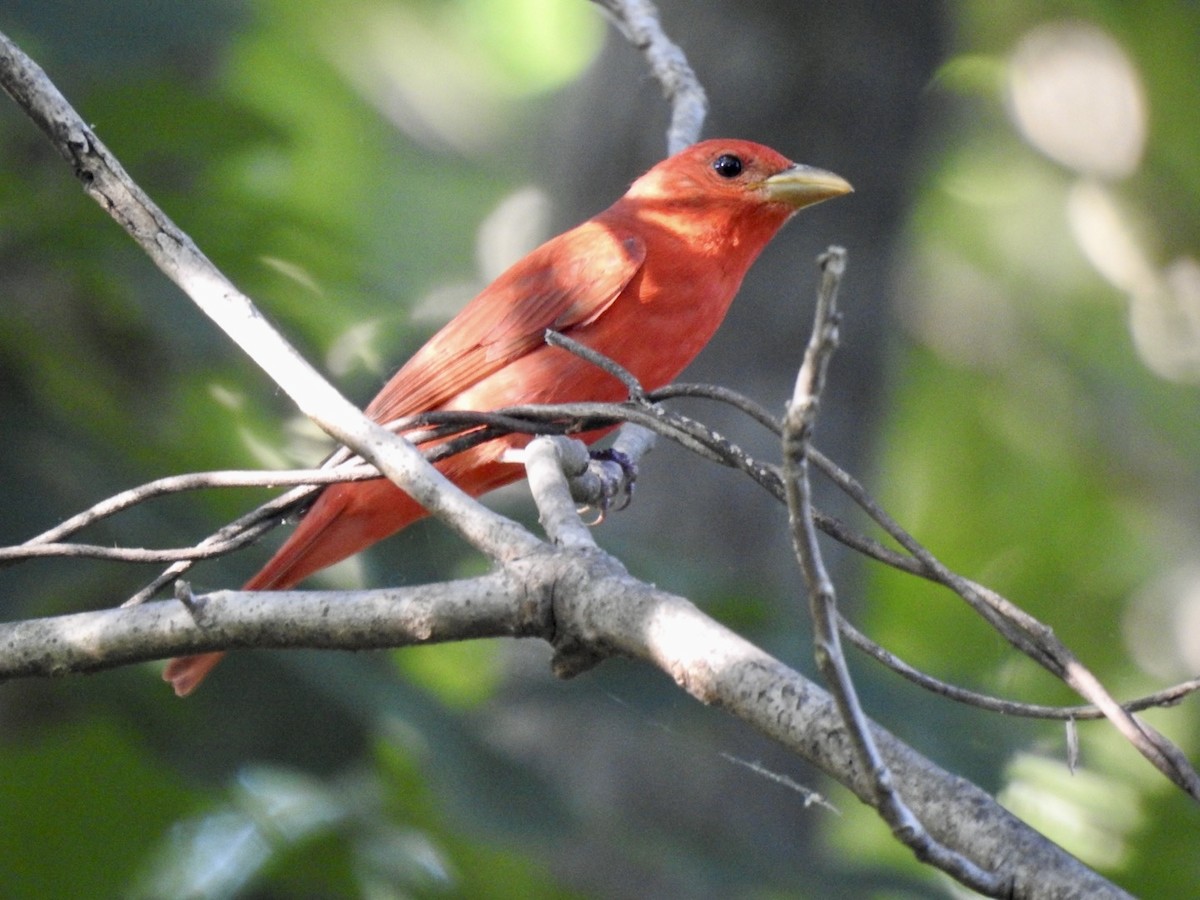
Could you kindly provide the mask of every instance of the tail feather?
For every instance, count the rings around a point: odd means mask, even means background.
[[[163,672],[163,680],[170,683],[177,697],[185,697],[192,693],[202,680],[223,657],[225,652],[214,652],[175,658],[170,660]]]
[[[335,485],[324,492],[285,542],[263,568],[244,585],[244,590],[287,590],[318,571],[344,559],[424,516],[426,511],[388,482],[377,481],[355,484]],[[213,652],[176,658],[169,661],[162,676],[180,698],[189,695],[224,656],[224,652]]]
[[[287,590],[311,575],[346,558],[391,535],[427,515],[423,508],[389,481],[380,479],[366,482],[336,484],[325,489],[286,541],[260,571],[245,584],[244,590]],[[439,468],[468,493],[476,496],[513,481],[522,474],[519,467],[497,463],[496,459],[506,442],[493,441],[439,464]],[[190,694],[223,656],[223,651],[173,658],[163,671],[163,677],[180,697]],[[523,443],[527,438],[515,437],[506,443]]]

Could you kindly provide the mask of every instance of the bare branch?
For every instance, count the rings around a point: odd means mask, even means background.
[[[1060,679],[1096,707],[1139,752],[1170,780],[1195,799],[1200,800],[1200,777],[1182,752],[1172,742],[1140,720],[1115,700],[1097,679],[1054,634],[1052,629],[992,590],[954,573],[887,514],[851,476],[830,463],[822,469],[919,563],[922,575],[953,590],[1015,646]]]
[[[0,84],[49,138],[61,155],[70,163],[87,193],[119,223],[162,270],[278,384],[301,410],[338,441],[353,448],[422,505],[482,551],[498,561],[534,550],[539,541],[518,525],[480,505],[424,461],[412,445],[370,420],[344,398],[268,324],[259,311],[128,176],[124,169],[50,81],[43,71],[5,36],[0,33]]]
[[[915,684],[937,695],[987,711],[1015,717],[1067,721],[1093,720],[1106,718],[1105,713],[1094,705],[1050,706],[1013,701],[973,691],[942,681],[919,670],[877,644],[843,618],[840,623],[841,634],[854,646],[888,668]],[[1176,705],[1188,696],[1200,691],[1200,678],[1185,681],[1166,689],[1121,704],[1130,712]]]
[[[567,631],[657,665],[696,699],[732,713],[805,758],[846,785],[865,803],[873,801],[873,788],[859,766],[843,749],[849,739],[836,704],[828,695],[767,654],[704,615],[686,600],[648,587],[620,574],[601,579],[594,569],[572,589],[564,581],[556,585],[556,621],[573,623]],[[998,807],[990,797],[967,782],[943,772],[879,727],[871,724],[871,735],[899,786],[935,839],[963,854],[977,868],[996,871],[1012,885],[1011,897],[1126,897],[1124,892],[1067,856],[1077,873],[1064,877],[1063,860],[1022,823]]]
[[[365,591],[221,592],[191,597],[192,609],[174,601],[0,625],[0,679],[95,671],[154,658],[236,647],[358,649],[498,636],[533,637],[562,642],[564,635],[578,635],[589,645],[643,660],[660,668],[696,699],[729,712],[809,761],[870,803],[871,790],[860,769],[840,750],[848,740],[835,704],[821,689],[698,610],[685,599],[652,588],[628,576],[618,562],[598,551],[550,552],[545,549],[481,578],[412,588]],[[929,822],[932,834],[986,868],[997,868],[1013,877],[1014,898],[1055,898],[1066,896],[1113,898],[1128,896],[997,805],[985,792],[935,766],[883,729],[872,725],[872,737],[918,816]]]
[[[656,9],[649,0],[593,0],[609,12],[617,26],[635,48],[643,52],[653,74],[657,78],[672,109],[671,123],[667,133],[668,156],[678,152],[699,139],[707,112],[707,100],[704,90],[681,49],[669,39],[663,30]]]
[[[136,606],[0,625],[0,679],[97,671],[127,664],[209,650],[254,647],[322,647],[334,649],[367,649],[482,637],[546,635],[549,607],[514,602],[522,587],[519,572],[503,569],[482,578],[416,587],[368,591],[224,592],[187,596],[187,604],[173,600],[149,602]]]
[[[813,330],[783,422],[782,453],[790,529],[808,593],[817,666],[831,692],[847,732],[855,760],[866,776],[868,800],[899,838],[919,859],[929,862],[975,890],[990,897],[1007,897],[1012,895],[1012,880],[993,866],[982,866],[933,836],[903,798],[871,732],[869,720],[862,709],[841,646],[835,588],[824,565],[812,512],[811,489],[808,474],[808,452],[829,362],[838,344],[839,315],[836,305],[837,290],[845,265],[845,251],[832,247],[820,258],[823,277],[817,300]]]
[[[596,545],[589,530],[580,520],[567,480],[568,476],[578,476],[587,471],[590,460],[586,447],[579,442],[564,438],[538,437],[524,449],[525,463],[530,490],[538,506],[540,523],[555,546],[573,549],[595,549]]]
[[[637,379],[633,374],[610,358],[561,333],[547,328],[544,337],[546,344],[566,350],[611,375],[621,382],[627,388],[631,401],[637,401],[645,397],[645,391]]]
[[[190,491],[224,487],[278,487],[288,485],[317,484],[358,478],[359,473],[307,469],[265,473],[260,470],[234,470],[193,473],[164,477],[119,493],[66,520],[58,525],[26,541],[24,545],[56,543],[89,526],[144,502],[164,496]],[[372,468],[362,467],[361,477],[378,477],[378,473]]]

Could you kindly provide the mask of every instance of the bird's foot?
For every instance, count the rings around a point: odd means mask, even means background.
[[[600,515],[595,524],[602,522],[607,512],[614,507],[614,501],[623,494],[623,500],[615,509],[622,510],[629,506],[632,501],[638,473],[637,463],[627,454],[611,448],[589,451],[591,462],[590,467],[599,479],[601,487],[600,499],[596,506]]]

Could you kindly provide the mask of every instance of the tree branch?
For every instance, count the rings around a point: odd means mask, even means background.
[[[817,666],[829,688],[846,729],[855,760],[867,783],[867,800],[890,826],[894,835],[920,859],[938,867],[972,889],[991,897],[1009,897],[1013,889],[1009,877],[991,867],[981,865],[934,837],[895,784],[891,769],[881,754],[861,705],[842,650],[835,588],[823,562],[814,521],[808,461],[810,446],[830,361],[837,347],[840,316],[835,301],[845,265],[845,251],[833,246],[821,258],[822,280],[818,295],[812,333],[783,422],[782,455],[791,535],[808,594]]]
[[[138,186],[37,65],[0,32],[0,85],[44,132],[61,155],[70,163],[86,192],[137,242],[157,266],[250,356],[305,414],[341,443],[353,448],[428,510],[493,559],[502,560],[534,550],[539,541],[515,523],[478,504],[426,462],[410,443],[367,418],[335,389],[266,321],[256,308]]]
[[[656,9],[649,0],[593,0],[609,12],[617,26],[633,46],[645,55],[652,73],[660,83],[665,97],[671,105],[672,115],[667,135],[668,155],[673,155],[699,139],[708,106],[705,92],[683,52],[663,31]]]
[[[135,184],[34,63],[0,34],[0,81],[73,166],[86,191],[135,238],[161,269],[193,298],[324,430],[357,452],[486,554],[506,564],[492,576],[448,585],[347,595],[307,592],[252,594],[226,592],[124,609],[0,626],[0,677],[93,670],[163,656],[242,646],[374,647],[499,635],[541,637],[556,644],[560,675],[579,670],[574,647],[595,658],[618,651],[654,663],[700,700],[722,706],[830,772],[868,802],[877,796],[871,782],[840,749],[847,742],[839,713],[828,697],[789,669],[701,614],[688,602],[633,580],[616,560],[590,547],[562,519],[551,533],[569,547],[555,552],[529,532],[476,504],[428,465],[409,443],[364,417],[273,331],[253,306]],[[867,726],[898,786],[935,838],[984,870],[994,870],[1014,885],[1013,896],[1124,896],[1115,888],[998,808],[988,796],[933,766],[877,727]],[[671,145],[674,150],[696,138],[703,115],[703,96],[677,47],[666,41],[648,2],[601,0],[620,15],[667,85],[677,78]],[[673,437],[720,458],[726,441],[680,416]],[[768,483],[772,470],[747,458],[736,463]],[[649,423],[664,419],[658,406],[631,407]]]
[[[621,653],[658,666],[694,698],[731,713],[804,758],[869,802],[871,789],[859,767],[844,752],[847,738],[837,706],[821,689],[701,612],[686,599],[652,588],[630,577],[616,560],[597,550],[550,552],[547,548],[482,578],[410,588],[363,591],[219,592],[192,597],[193,614],[185,604],[172,601],[0,625],[0,679],[96,671],[157,658],[232,647],[361,649],[502,636],[548,639],[562,654],[566,637],[604,653]],[[870,732],[910,805],[936,838],[983,867],[1000,871],[1014,883],[1013,898],[1123,897],[1127,895],[1000,807],[985,792],[934,765],[885,730],[873,725]]]

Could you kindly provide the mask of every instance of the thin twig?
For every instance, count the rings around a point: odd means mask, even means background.
[[[855,502],[920,564],[926,577],[950,588],[997,628],[1004,637],[1098,708],[1140,753],[1174,783],[1195,799],[1200,800],[1200,777],[1182,752],[1172,742],[1137,718],[1113,698],[1100,682],[1054,634],[1051,629],[997,593],[951,571],[884,511],[855,479],[831,464],[821,467]]]
[[[782,435],[782,423],[780,418],[769,412],[764,406],[741,394],[726,387],[706,384],[682,383],[674,383],[648,393],[647,398],[651,403],[678,397],[702,398],[719,402],[732,406],[761,424],[778,437]]]
[[[547,344],[565,350],[597,367],[621,381],[629,393],[630,399],[636,401],[645,397],[644,389],[636,377],[628,370],[610,358],[585,345],[578,342],[566,335],[548,328],[544,334],[544,339]]]
[[[838,707],[856,758],[870,785],[873,805],[898,839],[912,849],[916,856],[937,866],[976,891],[992,897],[1008,897],[1012,891],[1008,878],[987,870],[932,837],[896,789],[892,775],[871,734],[870,723],[861,706],[841,648],[835,588],[825,568],[812,515],[811,489],[808,474],[808,451],[830,360],[837,346],[839,315],[836,305],[837,288],[845,265],[845,252],[832,247],[821,259],[823,276],[818,298],[813,330],[784,420],[783,462],[790,526],[795,550],[803,572],[814,630],[814,646],[817,665]]]
[[[699,139],[707,112],[707,99],[703,88],[682,51],[663,31],[656,9],[649,0],[594,0],[609,12],[617,26],[633,46],[644,53],[653,75],[660,82],[665,97],[672,107],[671,123],[667,133],[668,155],[677,153]]]
[[[319,485],[345,481],[364,480],[381,477],[373,466],[360,465],[335,469],[331,468],[292,470],[233,470],[192,473],[164,477],[118,493],[67,519],[56,526],[25,541],[22,546],[57,543],[87,527],[142,503],[165,496],[184,492],[217,488],[276,488],[291,485]],[[0,548],[0,560],[5,558],[5,548]]]
[[[857,648],[880,663],[913,683],[934,694],[987,711],[1014,717],[1066,721],[1096,720],[1106,718],[1105,713],[1093,705],[1053,706],[1013,701],[973,691],[945,682],[917,669],[877,644],[843,618],[840,623],[841,634]],[[1130,711],[1169,707],[1177,704],[1190,695],[1200,691],[1200,678],[1185,681],[1166,689],[1123,703],[1123,707]]]

